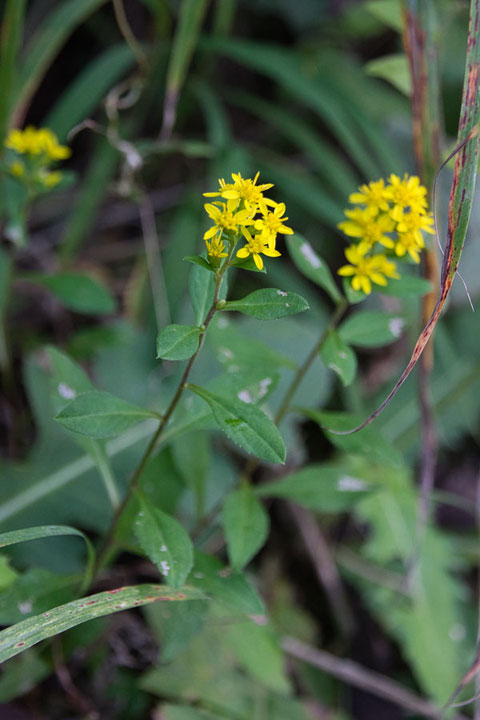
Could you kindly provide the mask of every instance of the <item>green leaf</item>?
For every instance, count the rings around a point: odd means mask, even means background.
[[[346,511],[367,494],[371,491],[371,484],[351,473],[348,468],[329,463],[311,464],[289,475],[281,480],[259,486],[256,490],[257,495],[264,497],[276,497],[291,500],[304,507],[324,513],[337,513]]]
[[[151,585],[147,584],[120,588],[85,597],[55,608],[38,616],[27,619],[0,632],[0,662],[7,660],[43,640],[54,636],[84,622],[120,611],[154,602],[183,601],[193,599],[201,599],[204,595],[193,588],[184,588],[174,591],[161,585]]]
[[[377,429],[369,426],[355,433],[343,435],[335,434],[335,431],[343,432],[359,426],[358,417],[348,413],[322,412],[301,408],[300,412],[318,423],[330,441],[337,447],[347,452],[362,455],[374,462],[401,467],[403,463],[402,457],[395,447],[389,443]]]
[[[409,66],[406,54],[389,55],[385,56],[369,61],[365,66],[366,73],[372,76],[381,78],[391,83],[395,88],[408,97],[410,97],[412,90],[412,84]]]
[[[355,353],[336,331],[330,329],[321,349],[321,355],[327,367],[335,372],[341,379],[345,386],[349,386],[355,377],[357,366],[357,359]]]
[[[378,20],[393,29],[402,34],[403,26],[403,21],[400,3],[396,0],[368,0],[365,4],[366,9]]]
[[[51,291],[66,307],[77,312],[88,314],[110,314],[116,311],[116,302],[107,288],[96,279],[84,274],[76,273],[61,273],[54,275],[30,274],[22,277],[22,279],[44,287]]]
[[[169,360],[184,360],[190,358],[196,351],[198,347],[201,330],[199,327],[182,325],[168,325],[160,331],[157,337],[157,358]]]
[[[194,312],[195,322],[199,325],[203,323],[212,304],[214,296],[214,275],[210,272],[205,272],[205,268],[195,265],[190,274],[189,283],[189,290]]]
[[[400,315],[377,312],[369,312],[357,312],[346,319],[341,325],[338,331],[340,338],[346,343],[361,347],[379,347],[398,340],[405,326],[405,321]]]
[[[237,311],[257,319],[269,320],[278,319],[302,312],[310,308],[305,299],[295,293],[280,290],[271,288],[254,291],[239,301],[228,301],[218,309],[226,311]]]
[[[156,413],[133,405],[104,391],[90,391],[78,395],[59,412],[55,419],[62,425],[70,431],[94,438],[105,438],[118,435],[144,418],[158,417]]]
[[[159,509],[151,506],[142,498],[140,511],[135,523],[135,532],[141,546],[151,560],[156,564],[168,585],[174,588],[180,587],[186,579],[193,565],[193,546],[187,533],[179,522]]]
[[[229,643],[238,660],[250,675],[266,687],[283,694],[288,694],[291,688],[285,670],[285,659],[277,638],[271,627],[248,620],[243,623],[237,623],[229,627],[227,631]]]
[[[216,600],[230,610],[250,615],[264,615],[266,611],[264,604],[253,587],[243,574],[235,572],[229,572],[216,557],[210,556],[196,551],[193,571],[188,579],[188,584],[198,588],[207,595]]]
[[[396,279],[389,279],[387,285],[376,290],[379,294],[397,297],[417,297],[422,296],[432,291],[432,284],[426,279],[416,275],[408,274],[402,274],[400,278]]]
[[[334,281],[330,271],[325,261],[320,258],[309,243],[300,234],[296,233],[292,236],[287,236],[286,240],[289,253],[298,270],[313,282],[325,290],[334,302],[338,302],[342,297]]]
[[[81,588],[86,589],[89,585],[93,575],[95,560],[95,553],[92,545],[90,541],[84,533],[72,527],[57,525],[39,526],[17,530],[0,534],[0,548],[23,542],[50,537],[67,536],[75,536],[80,537],[84,540],[87,551],[87,560],[84,578]]]
[[[346,298],[351,305],[357,304],[365,300],[368,296],[360,290],[358,291],[353,289],[351,284],[351,280],[343,277],[343,286]]]
[[[188,388],[207,402],[217,423],[230,439],[246,451],[267,462],[284,463],[286,452],[282,437],[274,423],[256,406],[239,401],[223,398],[195,385],[188,384]]]
[[[269,525],[269,517],[249,485],[243,484],[239,489],[232,492],[226,498],[222,512],[222,522],[227,543],[228,556],[233,569],[241,571],[262,547],[268,535]]]
[[[188,255],[182,259],[186,261],[199,266],[205,269],[210,272],[215,272],[215,270],[205,258],[199,255]]]

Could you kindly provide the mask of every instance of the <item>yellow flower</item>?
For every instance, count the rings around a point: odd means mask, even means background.
[[[255,210],[258,206],[262,212],[267,212],[267,206],[275,206],[275,202],[267,198],[263,198],[263,192],[274,186],[270,183],[260,185],[256,185],[259,175],[258,171],[254,179],[244,179],[240,173],[232,173],[232,178],[234,182],[227,184],[223,178],[219,179],[219,190],[216,192],[203,193],[207,197],[215,197],[219,196],[227,200],[227,208],[232,211],[237,209],[243,199],[246,209]]]
[[[255,229],[259,231],[262,238],[262,242],[266,243],[270,245],[275,242],[277,233],[284,234],[293,234],[294,230],[284,224],[289,218],[284,216],[286,208],[284,203],[275,204],[275,208],[273,212],[262,213],[262,218],[255,220]]]
[[[426,212],[427,204],[427,190],[420,182],[418,176],[409,176],[405,174],[402,180],[396,174],[391,174],[389,178],[389,184],[385,190],[385,197],[393,203],[392,216],[396,220],[403,209],[409,207],[411,211],[422,214]]]
[[[423,241],[422,231],[431,234],[435,234],[434,226],[434,220],[432,214],[421,214],[412,211],[403,214],[397,225],[397,229],[398,233],[409,233],[413,234],[419,244]]]
[[[25,173],[25,167],[23,163],[19,161],[15,161],[10,164],[9,167],[10,172],[14,177],[18,178],[22,177]]]
[[[357,238],[364,244],[366,250],[372,248],[376,242],[387,248],[394,248],[394,242],[385,234],[393,231],[396,226],[388,214],[374,214],[370,208],[362,209],[360,208],[346,209],[345,214],[349,219],[338,224],[338,226],[347,236]]]
[[[252,235],[246,228],[242,228],[243,235],[247,240],[247,245],[237,251],[237,258],[245,259],[252,255],[256,266],[259,270],[263,270],[263,261],[260,254],[262,253],[269,257],[277,257],[281,255],[275,248],[275,241],[266,242],[263,238],[262,234]]]
[[[224,252],[225,250],[225,243],[218,238],[213,238],[210,242],[207,240],[205,241],[208,255],[213,258],[219,258],[228,257],[228,253]]]
[[[214,225],[204,234],[204,239],[207,240],[214,237],[220,240],[223,231],[229,231],[238,233],[239,229],[247,225],[252,225],[253,221],[250,216],[251,214],[248,210],[244,210],[234,213],[229,209],[225,203],[218,202],[214,203],[208,203],[204,205],[205,209],[210,218],[214,221]]]
[[[46,188],[50,189],[59,184],[62,178],[62,173],[58,171],[47,172],[44,171],[38,174],[43,184]]]
[[[387,259],[385,255],[381,254],[366,257],[360,246],[352,245],[345,250],[345,255],[350,264],[345,265],[338,270],[338,274],[345,276],[351,276],[351,280],[352,288],[357,291],[362,291],[366,294],[370,294],[372,290],[372,282],[381,286],[387,286],[387,278],[399,278],[395,264]]]
[[[380,179],[379,181],[371,181],[368,185],[364,184],[360,186],[357,192],[353,193],[349,196],[349,203],[364,205],[369,208],[373,215],[377,215],[379,211],[385,212],[389,210],[388,200],[386,198],[386,190],[384,180]]]
[[[66,159],[70,156],[71,152],[67,146],[60,145],[56,135],[47,128],[36,129],[32,126],[28,126],[24,130],[12,129],[9,133],[5,141],[5,147],[13,150],[19,154],[24,154],[36,156],[44,155],[46,159],[53,161]]]

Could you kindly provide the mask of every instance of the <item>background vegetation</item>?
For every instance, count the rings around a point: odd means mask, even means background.
[[[336,227],[350,194],[359,183],[415,170],[410,71],[404,51],[402,5],[398,0],[337,1],[319,0],[31,0],[5,0],[0,57],[0,137],[12,126],[48,126],[72,151],[59,185],[29,208],[3,163],[1,186],[0,311],[1,421],[0,526],[4,548],[0,557],[0,625],[13,627],[0,637],[4,659],[19,640],[17,623],[40,616],[27,630],[40,643],[4,663],[0,681],[1,717],[182,720],[330,720],[435,717],[474,660],[477,631],[478,499],[480,346],[477,322],[461,282],[455,282],[447,311],[437,327],[430,385],[438,448],[431,522],[420,540],[416,529],[423,450],[417,380],[413,375],[376,423],[356,436],[335,436],[324,427],[350,428],[376,408],[404,367],[420,329],[421,300],[415,292],[398,297],[375,294],[351,309],[335,337],[349,349],[349,365],[333,372],[324,351],[304,377],[280,429],[288,451],[286,465],[256,464],[216,429],[207,406],[193,394],[185,400],[139,478],[144,514],[155,508],[179,521],[195,545],[195,561],[183,591],[165,589],[177,602],[153,603],[161,578],[143,525],[133,534],[140,509],[138,496],[131,499],[102,555],[113,514],[145,450],[157,422],[139,411],[137,423],[109,441],[80,439],[53,419],[71,397],[94,387],[151,412],[166,408],[185,366],[155,359],[156,332],[169,323],[200,324],[207,308],[203,272],[182,259],[201,251],[207,223],[201,195],[235,172],[276,184],[271,196],[287,205],[289,223],[335,271],[343,262],[344,239]],[[304,296],[311,308],[297,317],[264,322],[229,312],[213,323],[191,380],[234,399],[245,387],[271,416],[278,413],[296,370],[331,321],[335,295],[280,243],[281,260],[266,260],[268,275],[237,270],[229,276],[229,299],[238,299],[261,287],[280,287]],[[422,1],[419,9],[433,13],[425,26],[437,50],[440,101],[434,116],[444,157],[455,147],[465,65],[469,8],[467,2]],[[474,301],[480,293],[477,234],[480,218],[475,202],[461,271]],[[445,169],[438,190],[439,222],[445,222],[452,171]],[[81,599],[86,593],[103,593],[89,611]],[[66,614],[89,620],[72,628]],[[236,527],[238,506],[244,510],[243,525]]]

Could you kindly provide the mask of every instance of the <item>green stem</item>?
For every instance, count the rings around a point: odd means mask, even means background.
[[[216,312],[220,289],[233,249],[232,249],[228,258],[216,276],[214,295],[213,300],[204,322],[204,329],[200,337],[199,344],[196,351],[189,361],[187,365],[173,397],[146,449],[142,458],[134,474],[124,497],[116,509],[110,526],[104,539],[97,557],[94,579],[105,560],[110,554],[118,524],[123,512],[138,489],[143,472],[147,463],[154,451],[165,427],[169,421],[183,394],[188,378],[203,345],[208,327]]]
[[[348,301],[342,298],[337,305],[330,321],[325,330],[313,347],[303,363],[298,369],[294,377],[274,418],[274,423],[279,424],[287,413],[297,390],[302,381],[324,344],[330,331],[336,328],[343,316],[348,306]]]

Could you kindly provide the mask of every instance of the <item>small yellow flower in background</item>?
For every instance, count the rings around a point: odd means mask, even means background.
[[[243,178],[240,173],[232,173],[232,183],[227,183],[223,178],[219,179],[219,187],[218,191],[203,193],[207,197],[218,197],[227,202],[220,200],[205,204],[205,209],[214,224],[204,235],[208,255],[212,258],[227,257],[233,253],[237,242],[246,239],[246,244],[236,252],[236,257],[242,260],[252,256],[256,267],[260,270],[264,269],[262,255],[273,258],[281,256],[276,247],[277,234],[293,234],[293,230],[284,223],[289,220],[285,215],[286,209],[284,203],[278,203],[264,196],[264,192],[273,187],[272,183],[258,184],[259,172],[252,178]],[[225,252],[227,243],[230,252]]]
[[[29,126],[23,130],[15,129],[10,131],[5,141],[5,146],[10,149],[14,150],[19,154],[39,155],[44,154],[51,161],[66,159],[72,154],[70,148],[59,144],[57,137],[54,133],[47,128],[36,129],[32,126]]]
[[[50,171],[50,166],[58,161],[66,159],[71,155],[71,150],[66,146],[60,144],[56,135],[46,127],[38,129],[32,126],[27,126],[24,130],[16,129],[10,130],[4,143],[5,147],[19,158],[8,164],[8,169],[13,177],[26,184],[37,192],[43,189],[51,189],[61,181],[63,175],[58,171]]]
[[[427,190],[420,182],[418,177],[405,174],[403,178],[391,173],[386,184],[383,179],[362,185],[348,197],[355,207],[344,210],[347,219],[338,224],[338,228],[357,243],[348,247],[345,254],[350,264],[339,269],[338,274],[351,278],[352,288],[368,294],[372,291],[372,283],[385,286],[388,278],[399,278],[393,258],[397,259],[407,257],[415,263],[420,263],[420,254],[425,246],[423,233],[434,234],[432,215],[428,211]]]
[[[352,245],[345,250],[346,259],[351,263],[338,269],[338,274],[352,278],[352,288],[357,291],[362,291],[366,294],[370,294],[372,290],[372,282],[381,286],[387,286],[387,278],[399,278],[400,276],[396,271],[396,267],[394,262],[390,262],[385,255],[381,254],[370,256],[365,256],[360,246]]]

